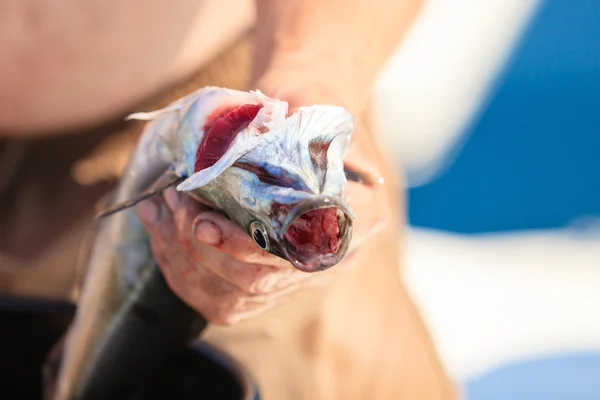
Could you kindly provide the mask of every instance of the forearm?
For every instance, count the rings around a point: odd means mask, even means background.
[[[424,0],[257,0],[256,49],[252,83],[292,80],[301,85],[319,84],[326,83],[328,87],[353,112],[361,111],[367,100],[374,79],[413,21]]]

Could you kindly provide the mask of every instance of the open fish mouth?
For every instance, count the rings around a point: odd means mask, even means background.
[[[286,222],[280,231],[280,237],[283,243],[281,247],[287,259],[297,268],[305,272],[317,272],[331,267],[339,263],[346,253],[351,239],[353,220],[353,216],[347,205],[343,204],[337,199],[329,197],[324,197],[316,200],[312,199],[296,205],[288,215]]]

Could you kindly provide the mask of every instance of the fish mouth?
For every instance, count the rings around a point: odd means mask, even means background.
[[[305,201],[298,204],[289,213],[285,223],[280,231],[280,237],[282,241],[282,250],[286,258],[297,268],[305,272],[315,272],[325,270],[339,263],[346,253],[351,239],[353,220],[354,216],[348,206],[338,199],[329,196]]]

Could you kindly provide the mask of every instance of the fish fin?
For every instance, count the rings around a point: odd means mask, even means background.
[[[302,165],[302,169],[306,171],[312,171],[315,185],[321,193],[337,195],[338,190],[345,190],[346,178],[344,171],[344,161],[354,129],[355,116],[344,107],[329,105],[316,105],[299,108],[296,114],[291,117],[297,123],[289,125],[286,135],[295,135],[298,143],[303,145],[297,150],[301,155],[300,160]],[[294,151],[293,147],[287,151]]]
[[[125,121],[135,120],[148,121],[152,120],[158,117],[167,113],[174,112],[182,109],[182,105],[178,102],[164,108],[148,112],[138,112],[130,114],[125,117]]]
[[[353,114],[345,108],[340,106],[326,105],[315,105],[311,106],[300,107],[296,113],[299,117],[296,126],[292,125],[292,129],[296,130],[297,134],[302,137],[306,137],[309,141],[318,140],[328,142],[341,135],[350,138],[354,130],[355,119]]]
[[[289,105],[286,101],[284,101],[266,96],[259,90],[253,90],[255,91],[250,91],[263,106],[262,108],[253,122],[253,124],[263,126],[270,130],[274,129],[284,123],[288,115]]]
[[[153,184],[136,196],[128,200],[116,203],[104,209],[97,213],[95,218],[98,219],[106,217],[131,207],[163,191],[169,187],[181,182],[186,178],[178,176],[170,168],[162,174]]]

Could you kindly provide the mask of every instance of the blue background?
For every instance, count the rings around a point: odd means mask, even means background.
[[[432,228],[461,233],[476,233],[562,227],[581,217],[600,217],[600,0],[549,0],[542,3],[514,50],[481,112],[464,133],[468,138],[452,166],[432,183],[409,190],[409,221],[412,226]],[[600,354],[569,354],[564,356],[508,365],[468,382],[467,391],[468,399],[561,400],[600,399]]]
[[[474,233],[558,227],[571,223],[578,216],[600,215],[600,0],[550,0],[542,3],[487,100],[487,105],[465,133],[469,137],[458,158],[447,172],[431,183],[409,190],[409,219],[412,226],[429,227],[464,233]]]

